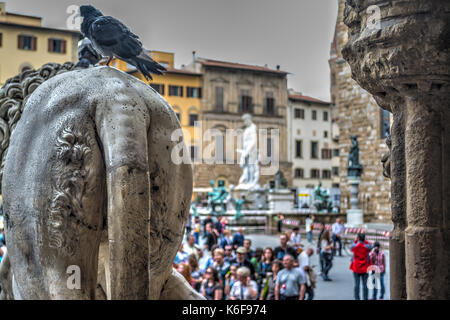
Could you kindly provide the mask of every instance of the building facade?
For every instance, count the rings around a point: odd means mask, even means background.
[[[288,125],[288,155],[292,164],[293,186],[299,188],[315,188],[321,181],[324,188],[332,188],[332,147],[331,124],[331,104],[290,90],[288,98],[289,98],[287,119]]]
[[[223,180],[226,185],[237,185],[242,172],[239,163],[239,145],[244,124],[242,118],[243,114],[250,113],[258,130],[258,147],[261,164],[259,181],[260,185],[265,185],[274,180],[274,175],[278,169],[282,171],[289,185],[292,185],[291,164],[288,159],[287,150],[287,72],[271,68],[199,58],[194,58],[194,62],[185,68],[202,74],[201,124],[202,140],[198,148],[199,154],[198,161],[194,161],[194,179],[198,187],[208,187],[210,180]],[[211,139],[209,133],[213,133]]]
[[[53,62],[62,64],[68,61],[76,62],[78,59],[78,42],[80,38],[80,33],[76,31],[42,27],[42,18],[33,16],[7,12],[5,3],[0,1],[0,87],[4,84],[7,79],[16,75],[25,69],[35,69],[39,68],[46,63]]]
[[[348,41],[347,28],[343,22],[343,14],[345,6],[345,0],[338,0],[339,7],[334,39],[331,48],[329,64],[330,65],[331,99],[336,108],[333,117],[339,130],[336,137],[339,147],[337,152],[339,160],[339,170],[341,197],[341,210],[345,211],[350,205],[350,192],[347,177],[348,155],[351,143],[350,136],[354,135],[358,136],[360,162],[363,166],[362,181],[359,187],[360,206],[365,216],[364,222],[389,222],[391,217],[390,204],[390,180],[382,176],[382,166],[380,159],[388,150],[385,140],[389,132],[390,119],[389,113],[380,109],[371,95],[360,87],[352,78],[350,67],[342,57],[341,50]]]
[[[152,74],[152,80],[147,81],[141,73],[133,66],[119,59],[112,59],[110,65],[128,73],[147,83],[161,95],[171,106],[177,115],[183,130],[184,135],[188,150],[195,148],[195,141],[199,139],[199,134],[198,130],[194,130],[194,124],[199,120],[201,113],[201,105],[202,89],[201,84],[202,75],[199,73],[183,69],[174,68],[175,57],[173,53],[160,51],[150,51],[150,56],[156,61],[165,67],[168,71],[161,75]]]

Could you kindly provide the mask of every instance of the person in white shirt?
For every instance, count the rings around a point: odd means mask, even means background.
[[[200,248],[196,245],[195,240],[196,240],[195,236],[191,234],[192,235],[188,235],[188,237],[187,241],[184,245],[183,247],[183,251],[189,255],[194,254],[198,261],[199,257],[199,256],[197,248]]]
[[[314,219],[314,215],[311,214],[308,218],[306,218],[305,222],[305,226],[307,238],[308,243],[311,243],[312,241],[312,232]]]
[[[314,253],[314,249],[311,247],[309,247],[299,255],[298,258],[299,267],[304,274],[306,281],[306,287],[305,296],[308,295],[308,298],[305,300],[312,300],[314,296],[314,284],[311,278],[312,268],[310,264],[310,258]]]
[[[246,267],[241,267],[237,270],[238,280],[240,281],[235,282],[232,287],[230,291],[230,295],[229,296],[230,300],[256,300],[258,295],[258,290],[257,283],[250,278],[250,269]]]
[[[332,232],[333,252],[333,257],[336,253],[336,242],[340,243],[339,244],[339,256],[342,256],[342,242],[341,238],[344,231],[345,231],[345,227],[344,226],[341,222],[340,218],[337,218],[335,223],[332,226]]]
[[[299,232],[299,227],[295,227],[294,226],[293,231],[290,237],[290,243],[292,247],[294,247],[297,251],[298,253],[298,249],[302,247],[301,242],[301,236]]]

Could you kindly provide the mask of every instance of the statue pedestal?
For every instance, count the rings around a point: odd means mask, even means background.
[[[359,201],[358,197],[359,191],[359,185],[361,181],[361,177],[349,176],[348,178],[348,182],[350,186],[351,199],[350,200],[350,209],[347,210],[347,226],[352,227],[361,227],[363,224],[363,213],[359,206]]]
[[[238,186],[231,191],[232,195],[234,199],[245,199],[244,203],[243,208],[251,210],[263,210],[268,209],[267,196],[268,190],[264,188],[258,186],[251,189],[242,188]]]
[[[348,209],[346,213],[347,215],[347,221],[346,226],[351,227],[362,227],[363,225],[363,213],[361,209]]]
[[[293,210],[294,199],[295,195],[288,189],[271,189],[268,194],[269,210],[274,211],[280,211],[280,212]]]

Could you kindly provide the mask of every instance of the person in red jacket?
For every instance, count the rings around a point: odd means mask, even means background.
[[[363,292],[363,296],[364,300],[368,300],[368,291],[367,282],[368,276],[367,269],[369,265],[369,254],[372,249],[370,245],[365,239],[365,234],[360,233],[351,248],[353,255],[351,262],[350,268],[353,272],[355,282],[354,291],[354,296],[355,300],[360,300],[360,282],[362,282]]]

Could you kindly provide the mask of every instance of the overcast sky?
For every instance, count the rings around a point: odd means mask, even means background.
[[[304,94],[329,101],[329,54],[337,13],[337,0],[89,0],[85,1],[71,0],[6,0],[6,11],[43,17],[43,25],[49,27],[66,28],[66,22],[70,14],[66,12],[69,5],[92,4],[105,14],[116,17],[128,26],[132,32],[138,35],[147,49],[167,51],[175,53],[175,66],[179,67],[192,61],[192,50],[196,51],[199,57],[259,65],[267,65],[272,68],[279,64],[281,69],[292,73],[288,78],[288,86]]]

